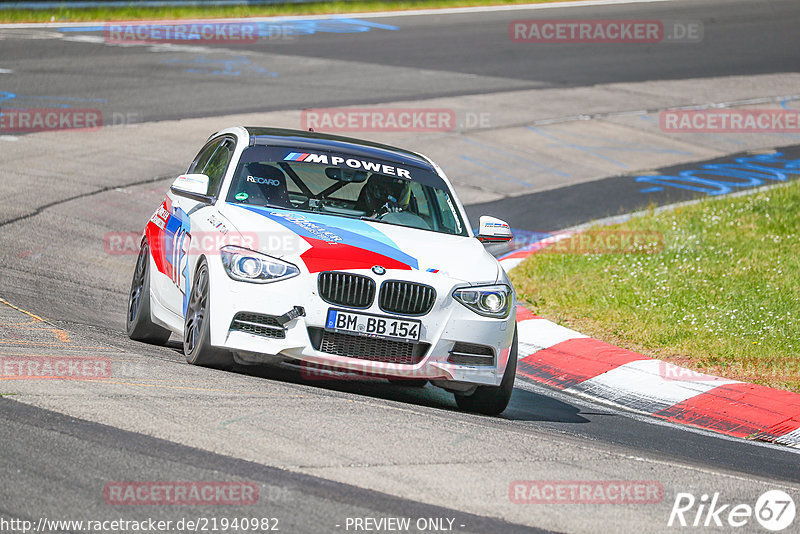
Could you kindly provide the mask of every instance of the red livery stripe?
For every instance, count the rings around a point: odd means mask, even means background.
[[[312,247],[302,254],[301,258],[311,273],[332,270],[369,269],[376,265],[380,265],[387,269],[412,270],[409,265],[389,257],[364,249],[341,243],[331,243],[318,239],[303,237]]]
[[[146,225],[145,232],[146,237],[150,249],[150,253],[153,257],[158,271],[165,274],[168,272],[166,263],[164,238],[165,234],[164,229],[160,227],[150,220]],[[165,210],[170,214],[164,222],[165,227],[171,216],[172,210],[171,200],[167,195],[161,206]]]

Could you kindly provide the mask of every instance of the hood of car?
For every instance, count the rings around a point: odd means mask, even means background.
[[[310,272],[369,269],[377,265],[389,270],[416,270],[444,275],[467,282],[492,282],[498,279],[499,265],[477,239],[387,224],[331,215],[226,203],[220,208],[221,214],[234,225],[241,235],[242,243],[249,248],[302,265]]]

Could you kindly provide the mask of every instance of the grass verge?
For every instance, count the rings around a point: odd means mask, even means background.
[[[699,371],[760,384],[800,392],[800,214],[800,181],[791,183],[747,196],[712,199],[658,214],[652,212],[622,224],[602,228],[602,232],[660,233],[664,242],[660,252],[617,254],[585,254],[535,253],[510,274],[522,302],[538,314],[609,343]],[[578,235],[557,250],[581,250]]]
[[[433,0],[399,1],[352,0],[343,2],[317,2],[298,4],[285,4],[238,6],[188,6],[142,7],[133,2],[127,7],[70,8],[65,1],[65,7],[45,10],[26,10],[20,9],[0,10],[0,23],[43,22],[77,22],[139,20],[226,18],[298,15],[329,14],[438,8],[541,3],[570,0]]]

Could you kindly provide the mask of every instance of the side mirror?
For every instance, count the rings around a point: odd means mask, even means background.
[[[508,223],[496,218],[489,216],[480,216],[479,231],[477,237],[481,242],[485,243],[508,242],[513,238],[512,233]]]
[[[209,177],[204,174],[185,174],[177,177],[169,189],[175,194],[196,200],[203,203],[212,204],[214,199],[208,195]]]

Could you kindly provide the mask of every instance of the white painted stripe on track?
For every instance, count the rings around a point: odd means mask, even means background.
[[[498,261],[505,271],[507,273],[516,267],[526,259],[528,258],[511,258],[503,260]]]
[[[739,382],[708,375],[696,374],[697,379],[687,380],[679,380],[664,378],[669,372],[664,361],[652,359],[647,359],[630,362],[566,389],[569,392],[577,392],[617,403],[632,409],[649,413],[654,413],[706,392],[716,387]]]
[[[564,341],[579,338],[587,338],[588,336],[562,326],[545,319],[528,319],[517,324],[520,357],[528,356],[542,350],[553,346]]]
[[[800,448],[800,427],[784,435],[774,439],[774,442],[779,443],[777,444],[785,445],[796,448]]]
[[[592,398],[582,394],[577,395],[573,392],[553,388],[517,375],[517,381],[515,387],[538,394],[548,396],[560,401],[578,406],[587,411],[594,409],[599,404],[634,420],[658,426],[676,429],[689,433],[707,436],[730,442],[742,443],[742,438],[734,437],[701,427],[696,427],[674,422],[664,419],[652,417],[652,414],[644,414],[601,399]],[[800,455],[800,448],[787,448],[783,445],[765,441],[746,440],[745,443],[753,447],[759,447],[788,452]]]
[[[106,39],[102,36],[90,35],[64,35],[62,38],[63,40],[73,42],[78,42],[98,44],[102,44],[106,43]],[[148,44],[157,44],[155,43],[145,43]]]
[[[581,0],[573,2],[553,2],[547,3],[465,7],[459,8],[425,9],[414,10],[352,13],[341,14],[303,15],[292,16],[286,15],[267,17],[222,18],[210,19],[162,19],[129,21],[144,24],[150,22],[157,22],[163,24],[177,23],[189,24],[195,22],[275,22],[294,20],[324,20],[336,18],[373,18],[396,17],[428,15],[443,15],[514,11],[554,9],[563,9],[612,5],[644,4],[670,2],[675,0]],[[69,22],[59,23],[55,22],[37,23],[8,23],[0,24],[0,29],[61,28],[75,28],[101,25],[106,23],[102,21],[93,22]],[[114,24],[122,24],[127,21],[115,21]]]

